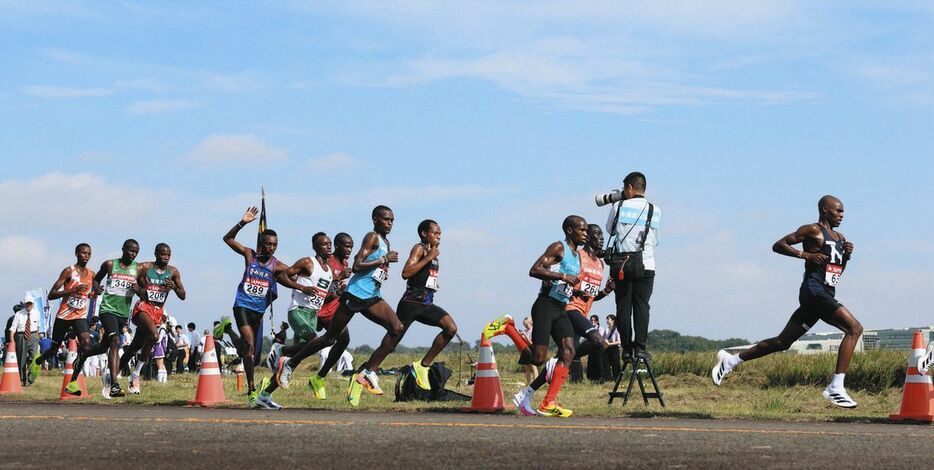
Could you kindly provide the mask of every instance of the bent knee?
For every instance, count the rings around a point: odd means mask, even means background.
[[[458,330],[456,325],[452,325],[452,326],[443,329],[443,333],[446,337],[451,338],[455,337],[457,334]]]
[[[387,330],[389,335],[394,339],[400,339],[405,331],[404,325],[400,322],[401,323],[396,323],[390,326],[391,327]]]

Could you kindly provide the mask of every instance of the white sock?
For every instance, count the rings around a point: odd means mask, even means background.
[[[134,373],[135,372],[136,375],[140,375],[143,368],[145,364],[141,361],[137,362]]]
[[[738,354],[736,355],[732,355],[726,360],[726,364],[728,368],[732,370],[734,368],[743,362],[743,361]]]
[[[839,390],[844,389],[844,383],[845,373],[840,373],[838,374],[834,374],[832,380],[830,384],[830,388],[835,390]]]

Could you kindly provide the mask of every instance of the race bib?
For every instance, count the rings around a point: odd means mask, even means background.
[[[69,297],[67,301],[67,306],[71,309],[75,309],[77,310],[82,309],[86,309],[88,305],[88,298],[81,298]]]
[[[132,276],[122,275],[116,275],[110,278],[107,290],[111,293],[125,293],[130,290],[135,286],[135,280]]]
[[[584,292],[587,296],[592,297],[596,297],[600,290],[599,285],[595,285],[585,281],[581,281],[581,285],[580,290]]]
[[[562,281],[554,281],[552,285],[551,291],[553,295],[558,297],[569,298],[572,296],[573,290],[572,286]]]
[[[252,297],[259,297],[261,298],[266,297],[269,288],[268,286],[268,282],[260,280],[252,279],[247,279],[243,284],[243,292]]]
[[[371,276],[376,282],[380,284],[388,280],[389,275],[387,270],[381,267],[376,267],[372,273]]]
[[[434,270],[430,270],[429,275],[426,281],[425,288],[435,291],[439,290],[440,286],[438,280],[438,271]]]
[[[315,289],[315,293],[313,296],[309,296],[309,303],[312,308],[316,309],[320,309],[324,305],[328,290]]]
[[[159,290],[147,290],[147,297],[149,302],[161,303],[165,303],[167,298],[167,291]]]
[[[843,266],[830,264],[826,264],[825,280],[825,284],[828,286],[835,287],[837,284],[843,272]]]

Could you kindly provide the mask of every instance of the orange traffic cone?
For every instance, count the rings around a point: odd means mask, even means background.
[[[60,400],[65,400],[79,398],[86,398],[90,397],[86,384],[85,378],[83,372],[79,373],[77,379],[81,391],[81,395],[74,395],[68,394],[65,390],[65,388],[70,381],[74,370],[74,364],[77,359],[77,341],[74,339],[70,339],[68,345],[68,351],[62,386],[60,394]]]
[[[3,366],[2,378],[0,378],[0,395],[9,394],[18,394],[24,392],[21,382],[14,342],[10,341],[7,346],[7,350]]]
[[[912,350],[908,363],[901,407],[899,414],[889,416],[891,420],[899,421],[906,420],[930,423],[934,422],[934,386],[930,375],[919,375],[916,367],[918,360],[925,352],[924,340],[921,331],[916,331],[913,341]]]
[[[491,341],[485,335],[481,335],[480,351],[476,371],[476,375],[471,407],[461,409],[466,412],[489,413],[495,413],[514,408],[510,405],[506,405],[503,394]]]
[[[212,335],[207,335],[205,339],[205,351],[203,353],[195,399],[188,402],[189,405],[206,406],[210,406],[219,403],[223,403],[227,401],[225,397],[222,378]]]

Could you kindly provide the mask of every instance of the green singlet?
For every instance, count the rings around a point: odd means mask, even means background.
[[[126,269],[121,268],[120,259],[114,259],[111,272],[107,277],[103,295],[102,296],[100,309],[101,313],[109,313],[124,318],[129,318],[131,304],[137,277],[137,264],[134,260]]]

